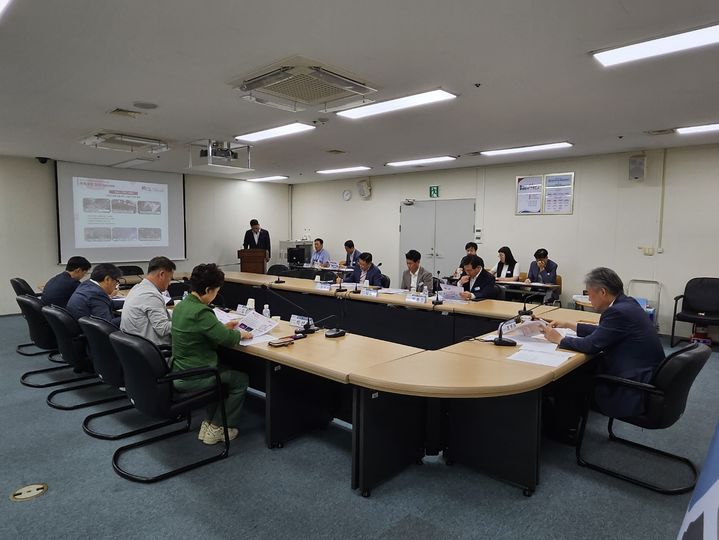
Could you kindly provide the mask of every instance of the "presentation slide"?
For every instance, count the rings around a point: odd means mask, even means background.
[[[163,255],[175,260],[186,259],[185,237],[184,178],[182,174],[127,169],[62,162],[58,162],[56,179],[59,234],[59,263],[64,263],[74,255],[84,256],[93,263],[106,262],[116,263],[149,261],[154,256]]]
[[[162,184],[82,177],[73,177],[73,191],[75,226],[75,245],[80,248],[113,247],[168,246],[168,228],[167,185]]]

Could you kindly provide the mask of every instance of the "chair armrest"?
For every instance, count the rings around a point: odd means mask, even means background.
[[[677,302],[678,300],[683,298],[685,296],[682,294],[674,297],[674,301]]]
[[[206,368],[194,368],[175,372],[171,372],[157,379],[158,383],[169,382],[180,379],[202,375],[214,375],[218,386],[221,384],[219,372],[216,368],[204,367]]]
[[[613,384],[642,391],[646,393],[658,395],[664,395],[664,392],[653,385],[610,375],[597,375],[594,380]]]

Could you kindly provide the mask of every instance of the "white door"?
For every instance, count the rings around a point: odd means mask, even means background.
[[[465,255],[464,247],[466,243],[474,239],[475,221],[475,199],[456,199],[454,200],[416,201],[411,206],[400,206],[400,268],[402,273],[406,267],[405,254],[409,249],[415,249],[420,252],[422,258],[421,265],[435,276],[439,270],[441,277],[452,275],[460,259]]]
[[[448,276],[452,274],[465,253],[464,247],[467,242],[475,240],[475,209],[476,203],[475,199],[457,199],[455,200],[436,200],[435,225],[434,276],[439,271],[442,276]]]
[[[410,205],[400,205],[400,251],[399,255],[400,261],[399,267],[400,271],[397,280],[392,282],[394,286],[399,287],[402,273],[406,270],[406,262],[405,253],[411,249],[417,250],[421,255],[421,265],[434,274],[435,208],[435,201],[417,201]]]

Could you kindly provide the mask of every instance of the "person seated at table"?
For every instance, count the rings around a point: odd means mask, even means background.
[[[364,252],[359,257],[353,272],[344,278],[344,283],[353,283],[364,284],[367,280],[370,286],[381,286],[381,272],[378,267],[372,263],[372,254],[368,252]],[[337,277],[337,283],[341,282],[343,278]]]
[[[540,248],[535,251],[534,255],[535,261],[531,262],[525,283],[557,284],[557,271],[558,265],[553,261],[548,258],[548,252],[545,248]],[[545,293],[544,303],[551,303],[559,299],[559,295],[557,289],[550,289]]]
[[[71,296],[80,284],[80,280],[85,277],[91,267],[91,263],[85,258],[80,256],[74,256],[69,258],[64,271],[51,278],[46,284],[43,289],[41,300],[44,305],[53,305],[65,308]]]
[[[313,243],[314,249],[310,261],[311,265],[317,265],[325,267],[329,265],[330,260],[330,256],[327,250],[325,250],[323,246],[324,242],[321,238],[316,238]]]
[[[235,439],[238,434],[237,426],[248,386],[248,377],[245,373],[218,365],[217,347],[232,347],[238,345],[240,340],[252,338],[252,333],[235,330],[238,320],[222,324],[208,305],[214,300],[224,281],[224,273],[214,264],[200,264],[193,269],[190,279],[191,293],[174,308],[171,332],[172,340],[172,372],[196,368],[210,367],[218,369],[222,383],[227,420],[229,440]],[[207,407],[207,416],[200,428],[198,439],[207,444],[213,444],[224,441],[221,411],[218,403],[214,403]],[[174,387],[180,392],[197,392],[214,385],[215,377],[203,375],[174,381]]]
[[[170,345],[171,339],[171,319],[162,293],[166,291],[173,278],[173,273],[176,268],[175,263],[163,256],[158,256],[150,260],[145,276],[141,282],[130,290],[124,303],[120,325],[120,329],[124,332],[144,337],[157,345]]]
[[[113,308],[112,296],[119,287],[119,281],[123,274],[121,270],[112,264],[104,263],[95,266],[88,281],[83,282],[75,289],[66,306],[69,313],[76,319],[86,316],[96,316],[118,327],[120,323],[120,316],[115,315]]]
[[[351,240],[347,240],[344,244],[344,248],[346,252],[346,257],[345,261],[342,261],[338,264],[342,267],[354,267],[361,254],[361,252],[355,248],[354,242]]]
[[[403,273],[400,288],[403,289],[413,290],[419,292],[427,291],[431,295],[433,291],[433,278],[432,274],[420,265],[421,255],[417,250],[410,250],[405,254],[407,269]]]
[[[644,383],[649,383],[655,370],[665,357],[663,348],[654,325],[637,301],[633,298],[625,295],[623,283],[619,276],[609,268],[599,267],[590,271],[585,278],[586,287],[592,307],[601,314],[598,325],[554,321],[542,331],[548,341],[558,344],[560,348],[597,356],[598,363],[596,374],[611,375]],[[644,410],[644,393],[626,387],[599,384],[595,387],[594,398],[602,412],[608,416],[619,418],[640,415]],[[577,337],[563,336],[555,328],[566,328],[576,331]],[[584,386],[586,392],[591,381],[587,380]]]
[[[477,243],[469,241],[471,242],[466,243],[465,248],[466,255],[477,255],[478,247]],[[452,279],[458,279],[464,275],[464,272],[462,266],[461,259],[457,268],[452,276],[451,275]]]
[[[497,281],[502,282],[511,282],[519,280],[520,266],[514,257],[509,247],[503,246],[498,251],[498,263],[489,271],[495,276]]]
[[[482,258],[476,255],[467,255],[462,259],[461,264],[465,275],[460,278],[458,285],[463,287],[464,291],[459,294],[464,299],[474,301],[493,298],[496,298],[495,281],[495,277],[484,269],[484,263]]]

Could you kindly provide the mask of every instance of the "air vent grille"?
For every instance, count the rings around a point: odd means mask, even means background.
[[[350,96],[352,93],[317,79],[307,74],[299,74],[278,83],[268,85],[261,90],[265,93],[307,104],[323,103]]]

